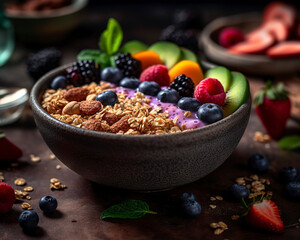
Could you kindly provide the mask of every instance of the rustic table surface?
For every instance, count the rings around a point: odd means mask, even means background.
[[[21,191],[24,187],[14,185],[14,179],[19,178],[25,178],[28,186],[32,186],[34,191],[30,192],[31,200],[25,200],[36,210],[40,217],[39,227],[35,233],[29,234],[23,232],[17,222],[18,217],[22,210],[20,201],[13,205],[13,209],[7,214],[0,216],[0,239],[90,239],[117,240],[176,239],[273,239],[286,239],[295,240],[300,238],[300,228],[294,226],[300,219],[300,204],[284,197],[283,186],[278,180],[278,172],[282,167],[291,165],[300,169],[300,157],[299,152],[289,152],[281,150],[278,146],[278,142],[273,140],[266,143],[260,143],[253,140],[255,131],[264,131],[254,111],[252,109],[248,127],[237,148],[222,166],[208,176],[193,183],[164,192],[152,193],[143,193],[114,189],[89,182],[69,169],[57,159],[50,159],[51,152],[43,140],[38,130],[35,126],[30,107],[28,106],[19,121],[14,124],[3,128],[8,138],[22,148],[24,155],[20,160],[12,164],[1,164],[0,169],[7,183]],[[233,203],[226,198],[226,190],[234,181],[238,177],[249,176],[253,174],[247,167],[247,161],[250,156],[256,153],[266,154],[270,161],[270,169],[260,177],[269,179],[271,184],[266,189],[273,192],[273,199],[280,208],[282,218],[286,228],[284,234],[277,235],[255,230],[247,226],[242,219],[232,220],[230,216],[243,214],[244,209],[237,203]],[[63,52],[63,63],[72,62],[82,46],[97,47],[97,34],[91,33],[96,28],[95,19],[99,19],[99,25],[104,26],[107,17],[116,16],[126,24],[126,19],[114,11],[109,12],[102,10],[101,18],[96,13],[89,15],[88,21],[65,42],[58,46]],[[18,45],[10,62],[0,69],[0,86],[21,86],[30,89],[33,83],[27,75],[25,63],[28,52],[33,51],[32,47]],[[148,215],[138,220],[100,220],[100,214],[106,208],[127,199],[138,199],[146,201],[150,205],[150,209],[159,213],[156,215]],[[300,132],[300,105],[299,101],[300,87],[300,77],[295,74],[274,80],[285,80],[292,94],[293,104],[293,117],[289,120],[285,135]],[[200,216],[192,219],[181,217],[177,209],[171,208],[173,200],[184,192],[193,192],[202,206],[202,212]],[[42,213],[38,206],[39,199],[45,195],[54,195],[58,201],[58,210],[52,215],[47,216]],[[133,38],[140,38],[155,41],[159,34],[159,28],[152,28],[147,23],[145,29],[136,28],[136,33],[127,26],[129,35]],[[228,225],[228,229],[218,236],[214,235],[214,231],[210,228],[209,223],[223,221]],[[57,178],[68,187],[62,191],[51,191],[49,187],[51,178]],[[257,77],[249,77],[252,96],[264,83],[264,79]],[[31,161],[30,154],[41,157],[40,163]],[[223,196],[223,200],[212,201],[210,197]],[[87,36],[82,36],[82,28]],[[139,18],[146,17],[139,13]],[[217,208],[210,208],[211,203]],[[57,164],[62,167],[57,170]],[[164,15],[158,11],[154,13]]]

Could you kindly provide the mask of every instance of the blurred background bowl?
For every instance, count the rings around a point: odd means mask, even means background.
[[[67,36],[69,32],[73,30],[77,26],[78,26],[82,19],[82,13],[88,2],[88,0],[74,0],[70,5],[57,9],[42,11],[29,12],[21,11],[23,12],[6,9],[5,14],[8,19],[10,19],[15,29],[15,33],[16,37],[20,42],[34,44],[53,44],[59,42]]]

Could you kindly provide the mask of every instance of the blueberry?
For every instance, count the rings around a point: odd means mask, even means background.
[[[250,168],[251,169],[257,172],[263,172],[267,171],[269,167],[269,163],[268,159],[264,156],[259,154],[254,154],[256,155],[252,155],[248,160],[248,165]]]
[[[100,101],[101,102],[103,106],[105,106],[109,105],[114,106],[118,99],[117,94],[113,91],[109,90],[104,92],[103,92],[97,95],[96,100]]]
[[[50,87],[55,90],[59,89],[60,88],[64,88],[66,86],[67,80],[65,76],[60,75],[60,76],[55,77],[52,81]]]
[[[57,201],[55,197],[51,196],[47,196],[49,195],[42,197],[39,202],[39,206],[42,211],[46,213],[51,213],[55,211],[57,207]]]
[[[37,226],[39,221],[39,217],[37,213],[33,210],[24,210],[20,215],[18,221],[21,227],[25,230],[34,230]]]
[[[178,104],[177,104],[179,108],[186,111],[197,112],[199,108],[201,105],[201,104],[197,99],[190,97],[185,97],[181,98],[178,102]]]
[[[122,79],[120,83],[120,86],[126,88],[132,89],[136,89],[139,85],[140,83],[139,79],[135,78],[132,78],[126,77]]]
[[[196,198],[194,194],[189,192],[186,192],[182,194],[180,198],[181,202],[188,201],[188,200],[195,201],[196,201]]]
[[[201,212],[201,206],[197,201],[193,200],[186,200],[181,203],[181,206],[183,214],[187,216],[192,217],[198,216]]]
[[[161,89],[160,85],[153,81],[145,81],[141,83],[140,84],[138,88],[138,91],[143,93],[147,95],[153,96],[157,96],[157,95]]]
[[[290,166],[289,167],[285,167],[280,170],[279,175],[280,181],[284,183],[294,182],[298,180],[299,174],[299,173],[297,169],[297,168]]]
[[[119,83],[123,77],[123,74],[121,70],[115,67],[107,67],[103,69],[101,73],[101,80],[113,83],[115,84],[119,84]]]
[[[177,104],[177,103],[180,98],[180,96],[178,92],[174,89],[170,88],[166,89],[160,91],[157,96],[158,100],[162,101],[160,102],[172,103]]]
[[[250,193],[249,189],[245,186],[238,184],[234,184],[230,186],[229,189],[230,194],[233,200],[240,201],[241,201],[243,197],[244,199],[248,198]]]
[[[300,182],[292,182],[288,183],[285,187],[285,192],[289,198],[293,199],[294,200],[300,200]]]
[[[206,103],[202,105],[201,105],[198,110],[197,113],[197,117],[203,122],[207,124],[210,124],[218,121],[222,119],[223,117],[223,112],[221,108],[217,105],[213,103]]]

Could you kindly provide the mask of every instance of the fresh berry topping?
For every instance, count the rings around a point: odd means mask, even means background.
[[[259,154],[254,154],[256,155],[252,155],[248,160],[248,166],[249,166],[251,170],[258,172],[263,172],[267,171],[269,167],[269,163],[268,159],[264,156]]]
[[[201,104],[197,99],[190,97],[184,97],[180,99],[177,104],[179,108],[186,111],[197,112],[199,108],[201,105]]]
[[[201,211],[201,206],[197,201],[193,200],[185,199],[187,200],[185,200],[181,202],[181,206],[183,214],[189,217],[195,217],[199,215],[200,215]]]
[[[121,70],[117,68],[113,67],[107,67],[103,69],[101,73],[101,80],[108,82],[110,82],[118,85],[122,78],[123,78],[123,74]]]
[[[223,112],[221,108],[217,105],[213,103],[206,103],[202,105],[198,108],[197,115],[198,119],[207,124],[211,124],[220,120],[223,119]]]
[[[126,77],[122,79],[120,83],[120,86],[125,88],[134,89],[138,88],[138,87],[140,83],[139,79],[135,78],[130,78]]]
[[[244,41],[245,38],[242,32],[238,29],[233,27],[229,27],[222,30],[219,35],[219,41],[220,45],[226,48],[227,48],[243,41]]]
[[[285,187],[285,192],[289,198],[293,199],[294,200],[300,200],[300,182],[292,182],[288,183]]]
[[[222,85],[217,79],[211,78],[207,78],[203,80],[195,87],[194,97],[202,103],[213,103],[218,105],[221,106],[225,103],[226,94]]]
[[[177,103],[180,98],[179,94],[178,93],[175,89],[169,88],[167,89],[161,90],[158,94],[157,96],[158,100],[162,101],[160,102],[172,103],[177,104]]]
[[[66,74],[67,78],[69,84],[71,84],[75,86],[80,86],[94,82],[99,83],[100,79],[100,70],[99,65],[92,60],[83,60],[81,61],[73,62],[72,66],[67,68],[66,70]]]
[[[60,76],[62,75],[55,77],[51,83],[50,87],[55,90],[59,89],[60,88],[65,88],[66,84],[67,84],[67,80],[65,76]]]
[[[193,193],[189,192],[184,192],[180,197],[181,202],[188,201],[188,200],[191,201],[196,201],[196,197]]]
[[[275,139],[280,137],[284,130],[288,119],[289,119],[291,112],[291,104],[290,100],[288,96],[288,92],[284,88],[284,84],[280,83],[275,86],[269,81],[264,89],[255,96],[254,102],[256,106],[255,110],[263,125],[267,132],[271,137]]]
[[[157,96],[157,95],[161,89],[160,85],[159,85],[155,82],[152,81],[148,82],[150,81],[146,81],[141,83],[140,84],[138,88],[138,91],[143,93],[147,95],[153,96]]]
[[[279,175],[280,181],[284,183],[294,182],[298,180],[299,174],[298,170],[297,169],[297,168],[290,166],[286,167],[285,167],[280,170]]]
[[[55,197],[51,196],[47,196],[49,195],[42,197],[39,202],[39,206],[42,211],[46,213],[51,213],[55,211],[57,207],[57,201]]]
[[[20,215],[18,221],[21,227],[25,230],[30,231],[35,230],[37,226],[39,221],[39,217],[37,213],[33,210],[24,210]]]
[[[12,207],[15,201],[15,193],[13,188],[9,185],[3,182],[0,182],[0,214],[3,214],[8,212]]]
[[[280,216],[279,210],[277,206],[274,202],[270,200],[264,199],[263,201],[254,203],[249,209],[248,213],[246,216],[246,220],[248,224],[256,228],[273,232],[278,233],[282,233],[284,230],[284,226],[282,220]]]
[[[244,200],[245,199],[249,197],[250,191],[247,187],[239,184],[234,184],[229,187],[229,192],[233,200],[237,201],[241,201],[243,197]]]
[[[0,160],[7,161],[12,160],[16,160],[20,158],[23,154],[22,150],[8,139],[6,138],[4,133],[0,130],[0,152],[1,152],[0,156]]]
[[[170,78],[168,73],[168,69],[166,66],[159,64],[158,65],[154,65],[149,67],[141,73],[140,80],[141,82],[148,81],[153,81],[157,83],[161,86],[168,86],[170,82]]]
[[[96,100],[101,102],[103,106],[108,106],[106,105],[114,106],[117,101],[118,101],[118,97],[116,93],[113,91],[110,90],[103,92],[97,95]]]
[[[194,82],[190,79],[192,78],[187,77],[183,74],[182,74],[179,76],[175,77],[174,81],[170,84],[170,87],[174,89],[178,92],[180,96],[185,97],[193,97],[194,89]]]
[[[37,80],[45,74],[51,70],[59,66],[60,65],[61,55],[61,51],[58,50],[54,48],[49,48],[42,50],[31,56],[27,61],[27,70],[31,77],[35,80]]]
[[[130,53],[125,53],[117,56],[115,58],[116,67],[122,71],[124,77],[139,77],[141,73],[141,65],[140,61],[136,60],[137,59],[132,58]]]

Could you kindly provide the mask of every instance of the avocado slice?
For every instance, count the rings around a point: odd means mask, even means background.
[[[222,66],[218,66],[210,69],[206,72],[204,77],[207,78],[215,78],[220,81],[223,86],[225,92],[227,92],[229,90],[231,83],[231,72],[226,68]]]
[[[229,88],[226,94],[226,101],[224,106],[223,107],[224,117],[228,116],[237,110],[240,106],[246,102],[248,98],[250,93],[248,80],[246,79],[244,75],[238,72],[231,72],[231,83]]]
[[[191,50],[181,47],[181,59],[179,60],[189,60],[193,61],[197,63],[199,63],[198,59],[195,53],[194,54]]]
[[[129,41],[123,45],[122,50],[121,48],[120,52],[123,53],[127,52],[131,54],[135,54],[135,53],[143,51],[148,49],[148,46],[145,44],[141,42],[136,40],[131,40],[133,41]]]
[[[180,60],[181,56],[181,51],[179,47],[175,44],[170,42],[165,42],[161,41],[163,42],[157,42],[150,46],[148,50],[151,50],[157,53],[160,57],[166,66],[166,67],[170,69],[171,68]]]

